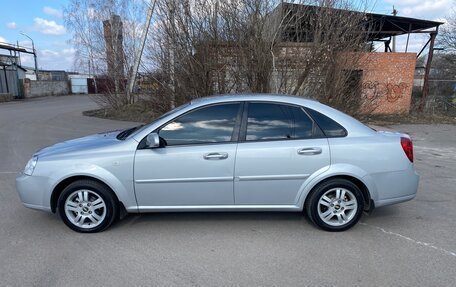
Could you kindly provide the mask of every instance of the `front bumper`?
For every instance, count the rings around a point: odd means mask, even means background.
[[[36,176],[29,176],[22,173],[16,177],[16,189],[22,202],[25,206],[29,208],[51,212],[50,203],[50,195],[49,182],[48,178],[44,177]]]

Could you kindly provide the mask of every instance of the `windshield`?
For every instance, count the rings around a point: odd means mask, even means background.
[[[138,126],[124,130],[117,135],[116,138],[120,140],[124,140],[130,135],[137,130],[144,126],[145,125],[140,125]]]
[[[190,103],[185,103],[187,104],[182,105],[171,110],[162,115],[151,122],[145,125],[141,125],[133,128],[128,129],[123,131],[117,135],[117,139],[121,140],[125,140],[128,137],[134,133],[136,133],[140,132],[152,124],[166,117],[171,114],[179,111],[190,105]]]

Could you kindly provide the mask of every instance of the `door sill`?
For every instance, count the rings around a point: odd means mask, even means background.
[[[139,206],[128,212],[138,212],[142,213],[153,212],[208,212],[233,212],[237,211],[241,212],[250,211],[292,211],[297,212],[302,211],[301,207],[294,205],[188,205],[184,206]]]

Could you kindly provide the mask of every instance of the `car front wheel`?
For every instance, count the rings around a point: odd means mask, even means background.
[[[117,217],[118,213],[117,203],[110,189],[103,185],[97,182],[88,180],[80,180],[72,183],[65,188],[61,194],[58,201],[58,208],[60,216],[66,225],[72,229],[79,232],[88,233],[99,232],[109,227]]]
[[[364,204],[362,193],[356,185],[350,181],[345,179],[332,179],[317,186],[312,192],[309,199],[306,202],[305,208],[308,216],[312,222],[321,228],[328,231],[341,231],[349,229],[357,223],[361,217]]]

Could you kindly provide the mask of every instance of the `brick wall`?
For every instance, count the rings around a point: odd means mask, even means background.
[[[355,56],[349,54],[341,55],[341,57],[353,57],[355,64],[350,69],[362,71],[362,77],[361,81],[362,89],[362,95],[365,105],[364,109],[367,113],[380,114],[394,114],[409,113],[410,108],[416,61],[416,53],[373,53],[362,53]],[[279,47],[277,66],[280,69],[289,69],[293,70],[301,68],[302,62],[300,59],[305,58],[306,52],[309,44],[303,43],[282,43]]]
[[[65,95],[69,93],[69,85],[68,81],[32,81],[28,79],[23,79],[24,93],[24,97],[27,98],[46,96]]]
[[[416,53],[390,53],[376,52],[368,53],[354,54],[350,53],[340,54],[340,57],[348,57],[349,61],[344,61],[347,70],[355,70],[361,72],[361,95],[364,100],[364,106],[361,106],[365,113],[382,114],[392,114],[409,113],[410,108],[416,61]],[[291,91],[296,83],[296,77],[305,66],[305,60],[312,44],[308,43],[287,43],[283,42],[276,46],[275,63],[276,71],[272,72],[271,87],[273,87],[276,81],[283,86],[290,87],[286,89]],[[218,58],[215,62],[217,66],[216,72],[225,72],[225,82],[229,82],[232,78],[228,72],[232,67],[234,70],[237,62],[236,56],[238,52],[235,46],[227,44],[220,44],[211,48],[209,53],[213,58],[218,53]],[[281,72],[286,75],[286,80],[280,79]],[[301,94],[305,94],[306,87],[302,87]],[[217,82],[217,77],[213,76],[213,82]]]
[[[376,99],[375,104],[375,108],[371,113],[382,114],[386,114],[409,113],[410,107],[416,60],[416,53],[364,53],[359,62],[359,69],[363,71],[362,84],[362,96],[368,99]]]

